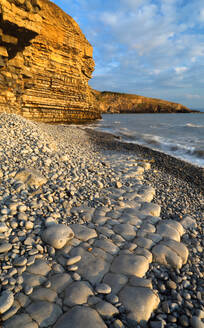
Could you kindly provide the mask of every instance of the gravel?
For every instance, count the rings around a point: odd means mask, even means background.
[[[107,237],[113,233],[111,222],[117,231],[115,223],[119,215],[114,209],[114,205],[123,207],[123,203],[120,199],[120,190],[124,182],[117,179],[117,168],[112,168],[108,158],[112,156],[119,163],[122,156],[127,160],[142,161],[147,165],[146,160],[151,161],[151,169],[143,172],[144,179],[142,183],[150,185],[157,190],[153,200],[162,207],[161,218],[179,221],[184,219],[187,229],[181,240],[188,246],[189,256],[187,263],[179,270],[174,270],[159,264],[151,263],[145,278],[152,279],[153,288],[159,291],[160,299],[160,304],[153,314],[148,325],[150,327],[184,327],[191,323],[194,327],[199,318],[203,319],[202,314],[204,310],[203,267],[203,249],[204,245],[203,236],[204,201],[203,197],[204,185],[204,170],[166,155],[138,145],[124,144],[109,134],[100,133],[93,130],[75,126],[57,125],[30,122],[14,114],[0,114],[0,266],[0,291],[2,296],[9,294],[9,308],[13,300],[13,296],[22,291],[27,295],[32,295],[33,287],[23,281],[23,274],[32,264],[40,262],[42,258],[52,265],[52,271],[63,275],[63,267],[54,261],[55,253],[55,245],[52,239],[48,246],[43,240],[42,231],[50,231],[55,224],[69,225],[79,223],[75,228],[79,229],[80,225],[89,221],[93,214],[93,210],[98,208],[97,220],[107,220],[99,207],[112,207],[110,225],[110,229],[101,227],[97,230]],[[80,281],[81,277],[75,270],[77,267],[76,256],[66,260],[69,270],[73,272],[74,281]],[[123,225],[123,237],[117,237],[115,241],[120,245],[127,242],[132,231],[127,231],[128,225]],[[117,188],[116,198],[111,204],[107,191],[111,188]],[[80,232],[85,244],[87,234],[93,233],[91,222],[88,230]],[[131,187],[127,173],[124,169],[125,183],[125,188]],[[49,282],[43,277],[42,282],[45,286],[49,286]],[[74,238],[71,245],[77,245],[78,239]],[[125,312],[122,317],[125,323]],[[25,275],[29,281],[29,273]],[[39,278],[37,274],[35,283]]]
[[[203,281],[204,263],[204,251],[203,253],[204,241],[203,237],[204,227],[204,168],[197,167],[170,156],[139,145],[122,143],[111,134],[98,132],[88,128],[86,131],[96,145],[106,153],[111,151],[117,154],[126,154],[127,157],[133,154],[151,162],[151,170],[145,171],[143,181],[155,188],[156,192],[153,201],[161,206],[162,210],[160,216],[164,219],[172,219],[178,221],[187,218],[191,218],[191,223],[183,236],[182,240],[187,246],[189,250],[189,256],[187,264],[180,270],[173,271],[163,266],[152,263],[146,277],[152,279],[154,289],[160,291],[160,306],[153,314],[148,327],[156,326],[173,327],[184,327],[198,311],[204,310],[204,285]]]

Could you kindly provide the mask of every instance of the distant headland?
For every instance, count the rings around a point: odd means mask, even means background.
[[[101,113],[186,113],[199,112],[199,111],[190,109],[186,107],[181,104],[159,99],[146,97],[138,95],[106,91],[101,92],[96,90],[92,90],[95,100],[95,106],[99,109]]]

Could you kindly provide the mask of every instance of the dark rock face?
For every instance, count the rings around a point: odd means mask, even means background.
[[[40,120],[47,122],[81,121],[88,119],[100,118],[100,114],[94,111],[93,102],[93,97],[88,83],[94,69],[94,62],[92,56],[92,48],[75,21],[54,4],[48,0],[1,0],[0,5],[0,110],[20,114],[29,119]]]
[[[95,105],[101,112],[106,113],[165,113],[190,113],[191,111],[186,107],[180,104],[166,101],[164,100],[145,97],[137,95],[120,93],[112,92],[100,92],[95,90],[91,90],[95,98]]]

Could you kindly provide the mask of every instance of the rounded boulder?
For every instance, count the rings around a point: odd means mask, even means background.
[[[43,241],[45,242],[56,249],[60,249],[64,247],[68,241],[72,239],[74,237],[74,233],[71,228],[63,224],[53,224],[49,226],[43,231],[42,236]]]

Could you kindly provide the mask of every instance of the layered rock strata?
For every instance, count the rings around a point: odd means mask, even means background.
[[[63,121],[83,120],[89,118],[96,118],[100,115],[94,112],[93,107],[92,96],[88,83],[94,68],[94,62],[92,58],[92,47],[86,39],[76,22],[53,3],[47,0],[1,0],[0,7],[0,110],[13,113],[18,113],[30,119],[56,122]]]
[[[186,107],[180,104],[159,99],[152,98],[131,94],[112,92],[105,91],[103,92],[92,90],[93,95],[95,99],[95,107],[103,113],[109,112],[107,113],[190,113],[191,111]]]

